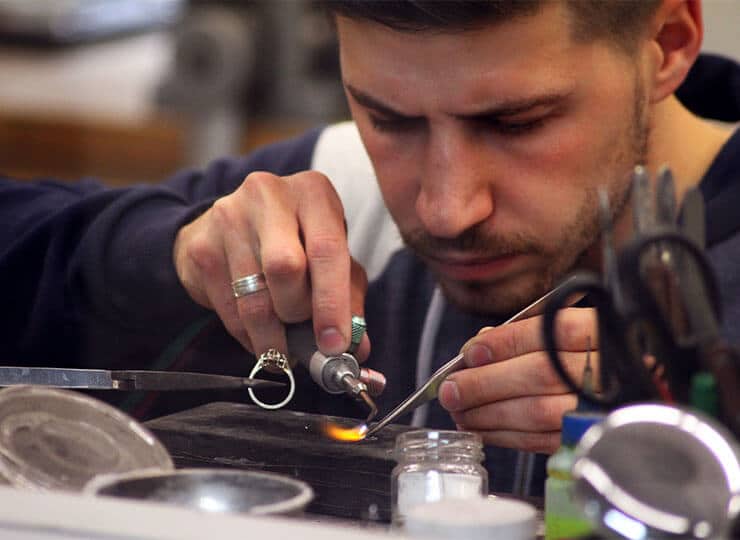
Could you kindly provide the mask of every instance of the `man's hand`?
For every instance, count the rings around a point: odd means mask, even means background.
[[[533,451],[552,453],[559,447],[563,413],[576,407],[576,397],[569,392],[549,362],[542,338],[542,317],[538,316],[494,328],[486,328],[464,345],[463,350],[467,368],[450,375],[440,387],[439,398],[441,405],[450,412],[459,429],[478,432],[487,444]],[[580,382],[589,346],[594,350],[591,355],[595,370],[598,362],[598,336],[595,311],[587,308],[568,308],[559,313],[556,328],[561,358],[573,379]]]
[[[182,284],[196,302],[216,312],[229,332],[246,348],[258,354],[272,348],[287,353],[284,324],[312,319],[319,349],[326,354],[339,354],[348,348],[351,336],[350,321],[352,314],[362,315],[367,281],[364,271],[350,256],[347,243],[343,207],[332,185],[324,175],[316,172],[302,172],[285,178],[262,172],[256,172],[249,175],[237,190],[215,202],[209,210],[178,232],[173,251],[176,270]],[[259,272],[264,272],[268,288],[239,298],[234,298],[231,286],[232,281]],[[369,352],[369,340],[364,336],[357,357],[366,358]]]

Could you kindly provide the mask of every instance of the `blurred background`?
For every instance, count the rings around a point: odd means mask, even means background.
[[[201,167],[215,157],[244,153],[257,146],[298,133],[308,127],[349,117],[341,90],[334,37],[329,23],[312,0],[0,0],[0,173],[21,178],[51,177],[67,179],[95,176],[110,185],[155,182],[186,166]],[[740,58],[740,2],[736,0],[704,0],[705,50]]]

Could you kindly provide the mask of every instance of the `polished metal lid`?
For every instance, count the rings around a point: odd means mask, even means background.
[[[52,489],[81,491],[87,482],[97,475],[125,472],[142,469],[173,470],[174,466],[168,452],[150,432],[128,415],[101,401],[74,391],[32,386],[19,386],[0,390],[0,475],[6,482],[18,487],[43,490]]]
[[[577,448],[573,471],[576,495],[583,502],[585,514],[608,533],[636,539],[669,536],[688,538],[713,538],[723,534],[740,510],[740,453],[733,435],[716,421],[698,412],[661,404],[641,404],[621,408],[611,413],[603,422],[592,427],[583,436]]]

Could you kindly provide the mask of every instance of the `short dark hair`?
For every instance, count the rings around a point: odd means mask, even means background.
[[[536,14],[549,0],[323,0],[322,3],[331,14],[359,20],[367,20],[387,26],[395,30],[410,32],[452,32],[478,29],[482,27]],[[638,39],[644,31],[648,22],[660,4],[660,0],[559,0],[565,2],[572,16],[572,35],[579,42],[587,42],[606,39],[626,51],[632,51]]]

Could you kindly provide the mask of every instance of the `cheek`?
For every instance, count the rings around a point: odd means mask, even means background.
[[[628,119],[607,118],[597,121],[589,114],[581,117],[560,118],[542,136],[511,144],[506,153],[509,157],[512,169],[518,171],[520,180],[510,194],[517,203],[511,210],[513,219],[516,213],[529,216],[533,228],[537,228],[546,236],[556,233],[558,224],[572,220],[585,199],[600,185],[608,185],[613,181],[615,164],[620,160],[629,123]]]
[[[546,136],[535,142],[522,151],[522,159],[539,168],[555,181],[566,180],[567,184],[585,187],[599,181],[598,177],[593,176],[595,171],[602,168],[603,164],[610,160],[611,151],[615,148],[618,131],[614,123],[609,122],[602,126],[593,121],[563,120],[558,129],[554,129]]]
[[[415,206],[418,195],[417,183],[413,180],[414,173],[405,169],[401,166],[390,166],[389,161],[376,168],[378,183],[388,210],[396,223],[402,231],[416,228],[417,224]]]
[[[358,126],[366,149],[373,164],[379,186],[386,204],[392,216],[399,226],[404,229],[404,225],[413,221],[415,214],[414,207],[418,193],[419,163],[419,158],[415,156],[415,150],[413,144],[400,144],[391,138],[377,132],[370,126],[358,121]]]
[[[553,171],[557,171],[561,179],[568,180],[580,189],[594,189],[600,185],[607,186],[615,181],[616,177],[624,172],[622,169],[631,158],[634,133],[631,107],[625,102],[626,96],[621,99],[614,98],[604,101],[599,111],[597,107],[585,107],[581,114],[564,123],[563,129],[540,149],[544,166]]]

